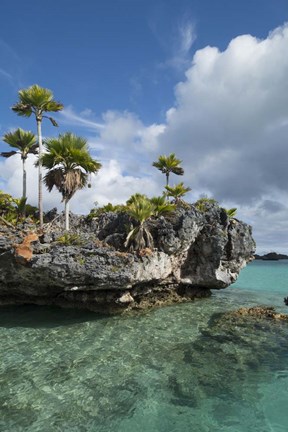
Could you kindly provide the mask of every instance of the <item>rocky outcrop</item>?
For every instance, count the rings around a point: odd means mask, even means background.
[[[236,319],[240,321],[246,317],[251,317],[257,320],[262,319],[277,320],[283,320],[288,322],[288,315],[276,312],[275,308],[271,306],[255,306],[250,308],[241,308],[235,311],[226,313],[223,319],[230,320]]]
[[[186,209],[182,208],[168,218],[161,217],[149,222],[149,228],[154,240],[154,250],[145,249],[136,253],[125,249],[124,242],[131,223],[129,216],[124,213],[106,213],[91,221],[81,217],[73,216],[73,235],[60,238],[61,230],[61,219],[55,222],[52,229],[48,224],[43,232],[33,233],[33,226],[24,226],[14,232],[3,226],[0,230],[0,304],[22,303],[53,304],[64,306],[110,311],[138,308],[167,303],[185,301],[198,297],[209,296],[211,289],[225,288],[236,280],[240,270],[252,259],[255,248],[250,226],[234,219],[230,220],[223,214],[224,210],[212,204],[205,213],[199,212],[192,206]],[[18,253],[24,246],[28,247],[27,259]]]

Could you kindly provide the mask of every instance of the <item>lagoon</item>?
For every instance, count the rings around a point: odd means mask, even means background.
[[[288,295],[288,260],[273,262],[256,261],[248,265],[241,273],[237,282],[228,289],[213,292],[212,298],[121,316],[107,317],[88,312],[35,306],[1,307],[0,312],[0,430],[10,432],[35,431],[148,432],[288,432],[288,324],[266,322],[247,325],[219,325],[219,318],[223,312],[260,304],[276,306],[277,310],[288,313],[282,298]]]

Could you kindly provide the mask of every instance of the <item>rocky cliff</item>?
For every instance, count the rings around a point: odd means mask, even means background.
[[[205,212],[200,212],[194,207],[183,208],[166,218],[160,217],[149,222],[149,228],[154,240],[154,249],[144,249],[137,252],[126,250],[124,244],[131,221],[126,213],[106,213],[91,221],[81,217],[72,216],[73,236],[60,238],[60,228],[54,223],[52,227],[48,224],[42,233],[30,226],[24,225],[14,229],[4,225],[0,226],[0,304],[19,304],[23,303],[44,304],[86,308],[91,310],[118,311],[160,304],[189,300],[210,295],[212,289],[220,289],[228,286],[236,280],[240,270],[252,259],[255,251],[255,243],[252,237],[250,226],[235,219],[228,219],[224,210],[215,205],[210,205]]]

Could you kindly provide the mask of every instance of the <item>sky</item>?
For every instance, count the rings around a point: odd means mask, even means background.
[[[35,84],[51,89],[56,99],[64,104],[64,110],[54,116],[60,126],[56,129],[47,121],[43,121],[43,135],[48,138],[69,131],[86,138],[92,155],[102,163],[102,169],[92,179],[92,188],[77,192],[71,201],[71,209],[76,213],[87,213],[95,205],[124,202],[135,192],[145,193],[149,196],[161,195],[165,181],[163,174],[151,165],[160,155],[174,152],[183,161],[184,177],[171,176],[171,185],[181,181],[192,188],[186,200],[192,203],[202,196],[214,197],[225,208],[238,207],[237,217],[252,225],[258,253],[275,251],[288,254],[288,0],[108,0],[50,0],[46,2],[31,0],[1,0],[0,53],[0,151],[9,150],[1,137],[7,132],[19,127],[36,132],[36,120],[21,118],[10,110],[17,101],[19,89]],[[0,158],[0,189],[21,197],[22,177],[20,157],[16,155],[8,159]],[[28,202],[37,205],[37,173],[32,155],[28,161]],[[44,195],[44,209],[63,208],[60,194],[56,191]]]

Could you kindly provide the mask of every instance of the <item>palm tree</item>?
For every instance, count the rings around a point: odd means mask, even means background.
[[[134,244],[134,249],[138,250],[142,249],[146,247],[151,248],[153,247],[153,238],[151,234],[147,225],[147,221],[154,215],[155,207],[148,198],[144,195],[136,194],[131,197],[132,199],[126,208],[126,212],[136,221],[136,224],[128,234],[124,246],[127,247],[133,242]]]
[[[154,206],[155,208],[154,213],[154,217],[165,216],[172,212],[176,209],[176,205],[171,203],[167,201],[166,196],[163,195],[158,197],[153,197],[149,200]]]
[[[166,195],[171,197],[173,198],[176,205],[180,203],[182,201],[181,199],[184,195],[190,191],[191,191],[191,188],[189,187],[184,187],[184,186],[183,182],[180,182],[180,183],[172,187],[168,186],[169,185],[165,186],[166,192],[167,190]]]
[[[13,132],[6,133],[3,138],[3,141],[7,143],[10,147],[18,149],[7,152],[0,152],[0,156],[8,158],[16,154],[20,154],[22,162],[23,174],[23,185],[22,198],[26,203],[27,192],[26,194],[27,186],[27,176],[25,164],[29,154],[38,154],[38,144],[35,136],[32,132],[28,131],[19,128]],[[23,213],[25,214],[25,204]]]
[[[35,84],[26,89],[23,89],[18,92],[19,100],[16,104],[12,106],[12,110],[20,116],[29,117],[34,113],[37,124],[37,128],[39,148],[39,163],[38,192],[40,228],[43,226],[43,213],[42,190],[42,168],[41,164],[42,146],[42,133],[41,126],[43,118],[48,118],[54,126],[58,126],[56,121],[51,117],[44,115],[44,113],[51,112],[56,112],[63,109],[63,105],[53,99],[53,94],[49,89],[43,88]]]
[[[160,171],[166,175],[166,186],[170,185],[169,184],[169,177],[170,173],[173,173],[177,175],[183,175],[184,171],[182,167],[179,166],[182,162],[182,161],[176,158],[175,153],[171,153],[169,156],[161,155],[159,156],[158,161],[153,162],[153,166],[160,170]]]
[[[143,201],[148,200],[150,199],[144,194],[143,194],[136,192],[135,194],[131,195],[129,199],[126,202],[126,206],[129,206],[134,203],[138,204],[140,201],[145,200]]]
[[[86,139],[75,135],[70,132],[68,132],[56,138],[52,138],[45,141],[45,147],[47,151],[39,159],[39,163],[49,170],[44,178],[44,182],[50,193],[54,186],[58,189],[62,196],[65,206],[65,229],[69,231],[69,201],[77,191],[86,186],[88,179],[89,173],[95,173],[101,168],[101,164],[92,158],[89,152]]]

